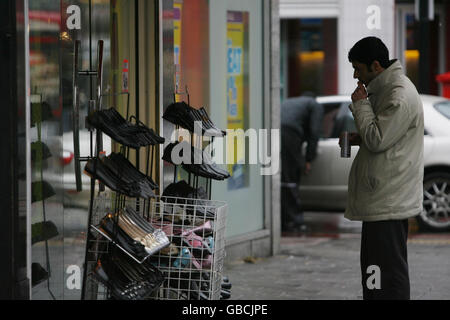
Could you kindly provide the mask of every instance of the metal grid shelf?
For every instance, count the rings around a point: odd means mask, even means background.
[[[170,245],[163,248],[145,259],[163,273],[164,281],[151,299],[170,300],[186,299],[191,300],[216,300],[220,299],[223,265],[225,254],[225,233],[227,206],[225,202],[210,200],[168,197],[157,197],[149,200],[139,199],[124,199],[118,201],[107,195],[96,197],[93,206],[93,224],[98,224],[103,217],[107,214],[116,212],[126,206],[131,206],[136,212],[150,223],[153,228],[162,230],[168,238]],[[92,266],[99,254],[109,250],[110,245],[117,245],[112,243],[105,245],[91,245],[90,253],[94,254],[90,260]],[[90,294],[101,300],[99,288],[101,284],[96,283],[93,287],[95,291]],[[105,234],[93,225],[91,226],[102,235],[91,241],[105,241]],[[143,261],[134,260],[139,263]]]

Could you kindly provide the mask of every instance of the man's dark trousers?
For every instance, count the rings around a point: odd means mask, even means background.
[[[370,222],[362,222],[361,252],[360,255],[362,276],[363,296],[364,300],[410,300],[410,288],[407,255],[408,219],[403,220],[394,220]],[[378,267],[380,272],[380,288],[374,288],[370,284],[374,278],[373,266]]]
[[[303,224],[303,217],[300,199],[299,186],[302,172],[301,168],[304,161],[302,155],[302,137],[294,130],[284,127],[281,131],[281,160],[282,164],[281,171],[281,181],[282,183],[281,192],[282,225],[283,229],[291,223],[298,224]]]

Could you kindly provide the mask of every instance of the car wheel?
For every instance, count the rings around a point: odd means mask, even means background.
[[[419,224],[422,229],[433,231],[442,231],[450,229],[450,174],[441,172],[442,173],[437,172],[425,175],[423,187],[423,211],[417,218]]]

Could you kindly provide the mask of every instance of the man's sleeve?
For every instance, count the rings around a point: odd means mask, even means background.
[[[393,146],[407,131],[411,121],[409,112],[405,102],[400,99],[393,99],[381,109],[377,115],[374,114],[370,101],[368,99],[364,99],[352,104],[351,108],[355,121],[356,126],[363,142],[371,152],[382,152]]]
[[[318,142],[322,130],[323,114],[323,108],[321,104],[314,102],[312,108],[310,119],[310,133],[307,142],[307,146],[305,158],[306,162],[311,162],[316,156]]]

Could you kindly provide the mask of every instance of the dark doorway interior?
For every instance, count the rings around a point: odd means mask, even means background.
[[[282,44],[286,51],[285,56],[287,65],[285,69],[286,74],[282,74],[286,82],[287,97],[298,96],[305,92],[310,91],[318,95],[330,95],[337,94],[337,19],[333,18],[328,19],[316,18],[303,18],[299,19],[289,19],[281,21],[282,30],[286,33],[283,39],[286,43]]]

